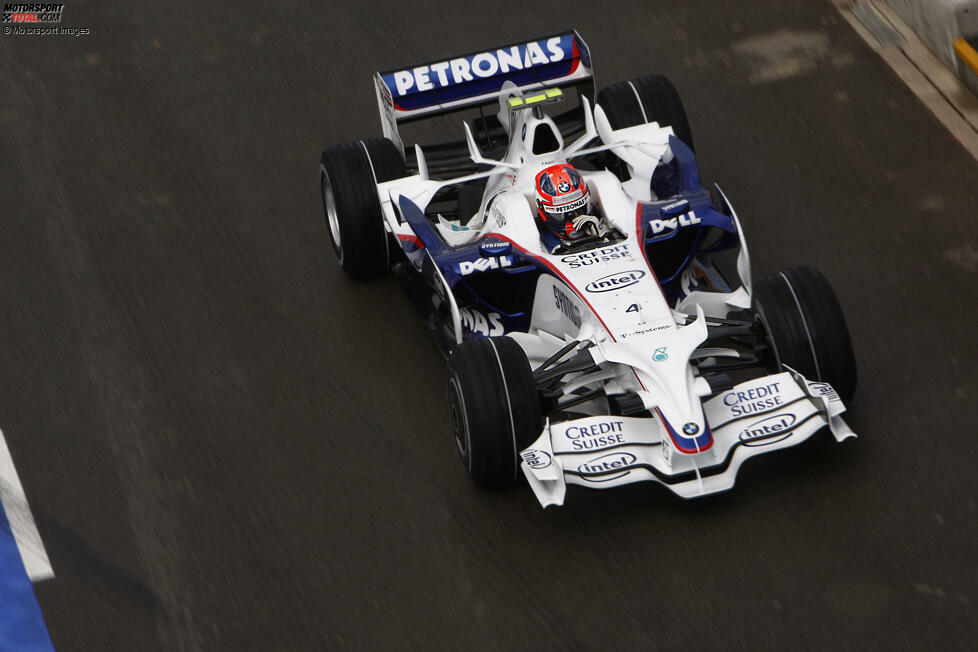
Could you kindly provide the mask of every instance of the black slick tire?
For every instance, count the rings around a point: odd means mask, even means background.
[[[390,265],[390,255],[387,237],[375,184],[405,176],[404,164],[397,148],[386,138],[372,138],[344,143],[328,148],[322,153],[320,171],[321,198],[331,243],[338,262],[346,273],[357,278],[376,276],[388,270]]]
[[[541,410],[535,383],[525,353],[514,340],[506,336],[465,341],[456,348],[448,360],[448,391],[453,433],[461,461],[472,481],[482,487],[498,488],[516,485],[520,478],[519,453],[539,437],[542,429]]]
[[[601,90],[597,96],[597,102],[603,109],[613,128],[618,129],[656,121],[663,126],[671,126],[676,136],[688,146],[691,150],[695,151],[690,127],[683,104],[677,91],[668,78],[662,75],[650,75],[611,85]]]
[[[850,337],[841,307],[831,286],[825,277],[813,267],[796,267],[764,278],[754,284],[752,297],[755,313],[764,327],[774,355],[774,371],[787,365],[810,380],[829,382],[845,403],[851,401],[856,389],[857,369]]]

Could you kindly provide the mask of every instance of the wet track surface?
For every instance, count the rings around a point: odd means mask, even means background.
[[[66,5],[65,24],[93,29],[82,38],[0,37],[0,420],[57,577],[34,587],[58,649],[613,649],[624,645],[703,648],[971,648],[978,640],[978,526],[975,287],[978,270],[978,166],[826,3],[811,0],[730,2],[636,0],[592,13],[593,3],[562,3],[557,26],[551,4],[511,3],[493,20],[486,5],[357,3],[281,8],[253,2],[153,7]],[[848,421],[861,438],[836,446],[827,435],[800,449],[747,465],[733,494],[685,503],[652,484],[613,493],[572,492],[565,509],[542,511],[528,488],[486,494],[468,484],[449,434],[443,363],[395,279],[351,283],[332,260],[316,187],[319,151],[329,144],[380,132],[370,74],[377,71],[553,32],[574,19],[591,48],[599,85],[654,72],[669,74],[685,100],[705,180],[718,180],[736,205],[749,238],[755,275],[812,263],[832,279],[848,318],[862,378]]]

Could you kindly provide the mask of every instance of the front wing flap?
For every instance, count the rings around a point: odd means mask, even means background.
[[[521,452],[523,472],[542,506],[563,504],[567,484],[603,489],[644,481],[658,481],[683,498],[693,498],[733,488],[740,467],[747,458],[800,444],[827,425],[838,442],[855,436],[840,416],[846,408],[828,383],[810,381],[789,369],[785,372],[747,381],[703,403],[705,416],[713,435],[714,442],[710,449],[694,454],[683,454],[677,450],[657,419],[613,416],[596,416],[547,425],[536,442]]]

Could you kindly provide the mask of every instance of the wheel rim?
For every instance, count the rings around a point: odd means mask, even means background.
[[[322,193],[324,209],[335,254],[340,264],[343,264],[343,257],[342,240],[335,198],[328,175],[324,170],[321,176]]]
[[[452,428],[458,451],[463,462],[468,469],[469,466],[468,454],[469,448],[469,439],[464,404],[461,398],[461,393],[456,379],[452,377],[449,383],[449,393]]]

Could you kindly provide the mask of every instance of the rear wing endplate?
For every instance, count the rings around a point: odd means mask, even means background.
[[[589,50],[576,30],[528,41],[494,48],[448,59],[375,74],[377,97],[385,136],[403,150],[397,124],[472,107],[497,103],[506,82],[510,82],[525,93],[545,88],[575,86],[593,79]]]

